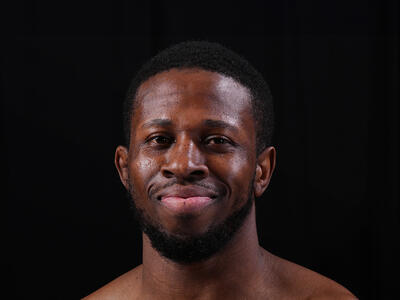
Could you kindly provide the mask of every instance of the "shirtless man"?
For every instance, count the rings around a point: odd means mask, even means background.
[[[84,299],[142,299],[163,300],[198,299],[356,299],[348,290],[329,279],[310,270],[273,255],[258,245],[255,215],[255,201],[266,190],[275,167],[276,150],[271,144],[273,125],[272,99],[267,85],[262,77],[247,61],[218,44],[203,42],[186,42],[171,47],[163,51],[143,66],[132,83],[126,100],[125,115],[127,146],[119,146],[116,151],[115,162],[122,182],[132,197],[136,215],[143,231],[143,264],[121,276]]]

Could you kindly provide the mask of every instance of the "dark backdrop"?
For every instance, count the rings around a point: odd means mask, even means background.
[[[278,153],[278,163],[270,188],[257,203],[257,218],[261,245],[273,253],[315,270],[341,283],[362,299],[395,299],[394,293],[398,288],[400,213],[398,197],[398,132],[399,126],[398,85],[399,75],[398,52],[398,1],[247,1],[236,4],[229,2],[188,2],[173,5],[168,1],[119,1],[72,4],[60,1],[24,1],[2,4],[1,17],[3,29],[2,92],[2,171],[6,176],[0,196],[6,212],[3,224],[1,269],[8,299],[78,299],[141,263],[141,238],[113,164],[114,149],[122,142],[121,104],[131,77],[145,60],[172,43],[189,39],[205,39],[222,43],[248,58],[265,76],[271,87],[276,103],[277,127],[275,141]]]

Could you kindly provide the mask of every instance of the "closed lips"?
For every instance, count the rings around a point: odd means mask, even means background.
[[[187,198],[199,197],[216,198],[218,195],[214,192],[204,188],[195,186],[190,186],[188,187],[178,187],[180,188],[175,187],[173,188],[167,189],[161,192],[157,197],[158,200],[162,200],[169,197],[188,199]]]

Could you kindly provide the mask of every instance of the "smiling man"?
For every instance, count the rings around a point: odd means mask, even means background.
[[[161,52],[142,67],[133,81],[126,99],[125,112],[126,146],[119,146],[116,151],[115,162],[122,182],[131,195],[134,208],[143,232],[143,264],[116,279],[85,299],[254,299],[356,299],[353,295],[340,285],[310,270],[275,256],[259,246],[255,216],[255,200],[266,190],[275,167],[276,149],[270,144],[273,128],[273,114],[272,99],[267,85],[262,77],[247,61],[220,45],[206,42],[186,42],[171,47]]]

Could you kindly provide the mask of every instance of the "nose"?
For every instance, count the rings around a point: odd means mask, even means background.
[[[204,155],[198,147],[192,140],[188,139],[184,139],[180,141],[178,139],[170,149],[167,155],[165,164],[161,167],[161,173],[164,177],[169,178],[175,178],[181,181],[195,181],[200,180],[206,178],[209,174],[208,168],[205,163]]]

